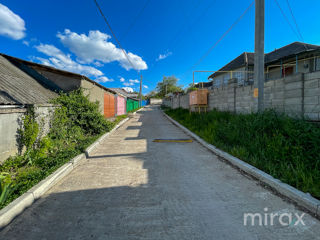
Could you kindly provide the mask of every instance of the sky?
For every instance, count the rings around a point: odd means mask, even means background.
[[[23,59],[52,66],[69,71],[83,74],[107,87],[125,87],[129,90],[139,91],[139,81],[142,74],[143,82],[143,95],[154,90],[158,82],[162,80],[163,76],[175,76],[179,79],[178,84],[186,88],[192,81],[192,70],[198,70],[216,71],[243,52],[254,52],[254,4],[237,24],[216,44],[221,37],[251,4],[253,0],[160,0],[97,0],[113,31],[130,60],[130,64],[99,12],[93,0],[30,0],[26,1],[16,0],[0,0],[0,52]],[[269,52],[295,41],[302,41],[300,37],[288,6],[287,1],[291,7],[303,40],[307,43],[320,45],[320,20],[319,16],[320,8],[320,0],[277,0],[288,20],[290,25],[279,9],[275,0],[266,0],[265,21],[265,51]],[[195,82],[206,81],[210,73],[195,73]]]

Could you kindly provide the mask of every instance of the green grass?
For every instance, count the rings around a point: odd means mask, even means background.
[[[313,196],[320,199],[320,127],[312,123],[301,120],[291,118],[283,114],[279,114],[270,110],[260,114],[256,113],[248,114],[235,114],[228,112],[223,112],[214,110],[207,113],[199,114],[195,113],[189,114],[189,111],[184,109],[164,109],[167,114],[208,142],[250,164],[280,180],[304,192],[308,192]]]

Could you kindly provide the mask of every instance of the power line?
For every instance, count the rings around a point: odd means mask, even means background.
[[[274,0],[281,13],[290,27],[291,29],[295,34],[298,38],[299,40],[300,38],[300,36],[299,36],[290,22],[288,18],[281,7],[278,1],[276,0]]]
[[[226,36],[240,21],[246,14],[254,4],[255,1],[252,1],[251,3],[240,16],[223,34],[207,51],[193,66],[186,71],[187,72],[188,72],[201,63],[215,47],[223,40]]]
[[[196,11],[199,7],[201,3],[204,0],[199,0],[201,1],[197,2],[197,6],[196,4],[192,9],[191,12],[189,12],[187,16],[184,14],[183,14],[185,19],[184,23],[181,26],[172,39],[172,41],[168,43],[168,45],[167,49],[169,49],[169,46],[174,45],[176,45],[178,39],[179,39],[185,28],[186,25],[187,27],[190,23],[190,21],[188,22],[189,19],[191,19],[191,14]]]
[[[94,0],[95,3],[99,11],[108,27],[113,36],[117,42],[123,53],[130,64],[134,70],[135,70],[139,73],[140,72],[136,69],[135,68],[132,62],[131,62],[129,57],[126,52],[123,48],[111,27],[111,26],[107,20],[107,19],[101,9],[99,4],[98,4],[97,0]]]
[[[186,26],[187,27],[183,29],[185,30],[181,32],[185,32],[189,30],[191,26],[195,25],[198,21],[200,21],[201,18],[205,16],[208,11],[216,2],[217,1],[210,1],[209,3],[198,17],[198,18],[194,19],[196,20],[194,21],[190,24],[190,23]],[[174,43],[176,43],[171,47],[173,48],[178,44],[181,39],[181,35],[183,34],[180,34],[179,36]]]
[[[302,41],[303,42],[304,42],[303,37],[300,30],[295,17],[294,16],[292,9],[290,5],[289,0],[286,0],[287,4],[289,9],[294,22],[298,33],[299,34]]]
[[[193,7],[191,12],[186,13],[182,12],[185,20],[184,21],[177,32],[176,33],[170,40],[172,40],[167,43],[167,48],[165,48],[165,52],[166,51],[170,52],[170,48],[168,47],[172,46],[172,48],[174,48],[178,42],[179,38],[180,40],[180,35],[184,32],[182,31],[188,29],[184,27],[188,27],[189,24],[190,26],[190,21],[188,24],[188,19],[190,19],[191,14],[197,9],[199,8],[200,4],[203,0],[201,0],[195,3],[197,4]],[[156,67],[160,62],[161,61],[156,61],[153,67]]]
[[[141,9],[139,13],[136,16],[129,26],[125,32],[122,37],[122,40],[124,40],[127,35],[131,30],[133,28],[137,21],[141,16],[144,11],[148,5],[150,1],[151,0],[146,0],[145,4],[144,5]]]

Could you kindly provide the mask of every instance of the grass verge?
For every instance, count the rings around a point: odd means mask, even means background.
[[[260,114],[256,113],[248,114],[236,114],[214,110],[204,114],[191,113],[187,110],[183,109],[164,109],[167,114],[209,143],[252,165],[278,179],[304,192],[309,193],[316,198],[320,200],[320,126],[312,123],[301,120],[291,118],[283,114],[276,113],[275,111],[268,110]]]

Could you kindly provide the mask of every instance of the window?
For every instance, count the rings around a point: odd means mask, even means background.
[[[230,73],[225,73],[223,76],[223,85],[227,85],[230,78]]]
[[[242,71],[237,71],[239,72],[234,72],[233,75],[233,77],[237,79],[238,85],[244,85],[245,77],[245,73]]]
[[[248,77],[248,81],[249,83],[253,83],[254,75],[254,71],[253,73],[254,69],[254,68],[250,66],[249,68],[248,66],[248,72],[247,73]]]
[[[220,86],[220,81],[221,83],[220,78],[221,77],[218,77],[214,79],[213,82],[213,86],[217,88],[221,87]]]

